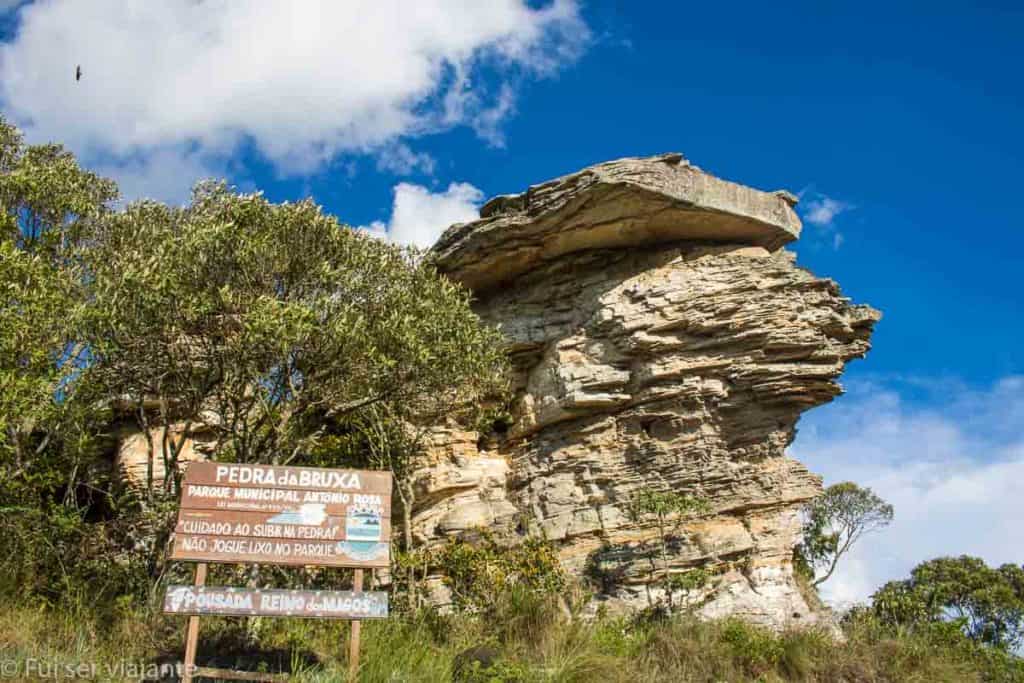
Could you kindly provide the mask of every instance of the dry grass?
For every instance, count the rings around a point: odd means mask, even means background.
[[[867,621],[849,626],[845,643],[836,642],[827,633],[808,629],[777,634],[732,620],[705,623],[684,617],[648,624],[610,618],[588,622],[566,619],[552,601],[513,600],[498,618],[483,620],[469,615],[443,616],[433,614],[368,623],[364,629],[363,665],[358,681],[375,682],[417,681],[635,683],[650,681],[879,682],[1024,681],[1024,666],[1018,658],[976,646],[948,633],[893,634]],[[139,669],[180,658],[184,620],[127,612],[99,617],[84,610],[55,611],[8,604],[0,607],[0,662],[23,673],[6,680],[39,680],[40,676],[24,676],[30,661],[51,663],[55,667],[92,666],[95,673],[83,680],[112,681],[139,680]],[[347,626],[340,622],[296,620],[203,620],[200,656],[217,664],[252,669],[288,670],[296,681],[346,681],[344,653]],[[489,667],[473,666],[473,658],[488,660]]]

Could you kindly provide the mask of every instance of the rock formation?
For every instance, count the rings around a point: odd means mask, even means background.
[[[821,480],[785,454],[801,412],[830,400],[842,391],[836,381],[848,360],[865,355],[878,312],[842,297],[836,284],[799,268],[783,246],[800,236],[795,197],[787,192],[763,192],[709,176],[677,154],[604,163],[488,202],[475,222],[450,227],[430,253],[440,270],[475,291],[477,312],[505,334],[515,374],[514,422],[506,431],[482,435],[445,424],[434,429],[427,458],[415,478],[414,538],[427,546],[485,527],[510,540],[534,532],[556,543],[566,568],[590,576],[603,588],[600,599],[613,606],[640,608],[659,595],[651,586],[650,547],[657,534],[653,520],[634,520],[626,511],[640,490],[672,491],[706,498],[711,512],[688,521],[671,549],[671,572],[704,569],[711,578],[682,597],[707,617],[735,615],[774,627],[817,618],[798,589],[790,561],[799,537],[799,508],[821,491]],[[122,436],[117,462],[131,480],[144,480],[149,445],[137,432]],[[185,444],[183,460],[205,457],[209,449],[199,432]],[[435,596],[444,603],[442,581],[434,576]],[[155,479],[163,478],[162,464],[156,462]]]
[[[816,618],[798,590],[791,565],[792,549],[799,539],[798,508],[821,491],[821,480],[785,454],[801,413],[841,393],[836,381],[847,361],[864,355],[879,312],[844,299],[835,283],[799,268],[783,246],[800,235],[792,194],[762,192],[710,176],[675,154],[608,162],[487,202],[476,222],[452,226],[433,247],[432,256],[443,273],[475,290],[478,314],[505,333],[516,376],[514,423],[506,433],[482,439],[465,432],[439,430],[431,463],[418,478],[420,506],[413,517],[417,537],[427,544],[481,526],[517,533],[541,533],[558,545],[564,565],[576,573],[596,573],[611,604],[642,607],[649,600],[649,544],[657,533],[651,521],[634,522],[627,513],[630,501],[643,489],[679,491],[706,498],[712,512],[690,521],[670,552],[673,573],[701,567],[713,578],[685,596],[705,616],[735,615],[774,626]]]

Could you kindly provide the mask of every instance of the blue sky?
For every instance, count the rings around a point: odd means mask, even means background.
[[[390,232],[392,239],[425,243],[450,222],[470,217],[482,199],[615,157],[677,151],[714,174],[767,190],[787,188],[800,194],[806,232],[795,248],[801,265],[838,281],[847,295],[884,311],[871,354],[848,369],[849,395],[806,416],[792,452],[832,481],[845,477],[871,483],[909,510],[893,528],[864,545],[905,548],[891,562],[865,560],[831,582],[835,599],[863,598],[870,583],[894,577],[932,553],[972,551],[994,561],[1024,562],[1024,552],[997,534],[981,546],[971,527],[997,514],[996,531],[1024,521],[1022,503],[970,506],[961,532],[941,534],[927,522],[958,515],[965,502],[943,492],[987,482],[1000,491],[1009,471],[1024,476],[1024,344],[1024,300],[1019,282],[1024,259],[1020,204],[1024,159],[1024,40],[1024,7],[1017,3],[706,3],[498,2],[467,5],[445,0],[423,0],[413,12],[392,1],[334,4],[267,2],[245,12],[229,3],[156,2],[127,9],[114,0],[5,4],[0,51],[0,100],[5,114],[24,127],[32,140],[63,140],[88,163],[118,178],[127,195],[182,201],[195,178],[212,173],[281,201],[311,195],[345,222]],[[71,73],[80,62],[85,76],[76,84]]]

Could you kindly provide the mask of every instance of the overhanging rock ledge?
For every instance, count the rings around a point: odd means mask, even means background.
[[[799,237],[801,224],[793,208],[797,199],[786,191],[767,193],[705,174],[677,152],[644,158],[629,158],[603,163],[529,188],[525,193],[495,197],[483,206],[480,220],[450,227],[432,248],[439,268],[479,292],[516,276],[544,261],[585,249],[632,246],[682,240],[697,240],[754,245],[773,250]]]
[[[642,489],[672,490],[706,497],[713,512],[690,523],[670,547],[672,574],[702,569],[710,579],[682,597],[704,616],[734,615],[776,627],[818,619],[800,591],[791,564],[792,549],[799,539],[798,509],[821,491],[820,479],[786,454],[801,413],[841,393],[837,380],[847,361],[865,355],[879,312],[844,298],[835,283],[799,268],[783,246],[801,234],[793,196],[786,192],[763,192],[709,176],[677,154],[609,161],[486,203],[477,222],[451,226],[429,254],[442,272],[474,289],[478,314],[505,333],[515,373],[514,424],[506,431],[482,434],[438,427],[428,463],[419,473],[413,522],[416,539],[429,545],[486,526],[512,539],[526,533],[541,533],[556,544],[565,567],[592,580],[609,606],[639,607],[663,596],[650,582],[653,523],[633,521],[627,513],[628,502]]]

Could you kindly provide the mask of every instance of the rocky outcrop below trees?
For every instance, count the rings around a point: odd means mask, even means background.
[[[609,605],[638,608],[662,597],[651,556],[660,534],[652,519],[637,519],[627,511],[640,490],[673,491],[706,499],[711,512],[687,520],[669,542],[669,572],[682,574],[700,568],[707,579],[681,596],[704,616],[736,615],[774,627],[817,618],[799,591],[790,561],[799,538],[799,508],[821,491],[820,479],[786,454],[801,413],[841,393],[837,380],[847,361],[865,355],[878,311],[843,298],[836,284],[799,268],[783,246],[800,236],[795,197],[786,192],[763,192],[715,178],[675,154],[608,162],[487,202],[476,222],[451,226],[431,252],[440,270],[475,290],[478,314],[504,332],[515,371],[514,419],[508,430],[488,435],[440,430],[434,441],[431,465],[420,472],[414,523],[418,540],[429,544],[485,526],[513,539],[517,534],[540,533],[556,544],[565,567],[596,582]]]

